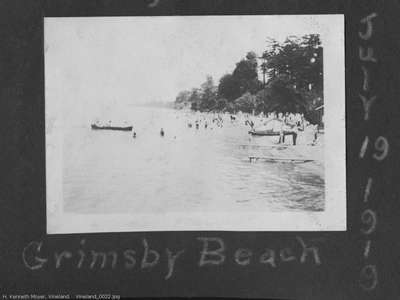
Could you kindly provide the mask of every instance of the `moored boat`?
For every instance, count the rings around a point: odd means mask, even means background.
[[[254,129],[247,132],[252,135],[263,136],[279,136],[280,134],[281,133],[276,131],[270,130],[258,130]],[[283,131],[283,135],[292,135],[296,133],[293,131]]]
[[[271,119],[273,120],[268,120],[264,125],[256,128],[252,128],[248,133],[252,135],[263,136],[280,136],[281,129],[283,131],[283,135],[293,135],[297,133],[293,130],[293,126],[289,126],[291,125],[286,124],[282,121],[277,119]]]
[[[115,126],[99,126],[95,124],[92,124],[91,127],[94,130],[109,130],[126,131],[132,131],[133,127],[134,126],[127,126],[123,127]]]

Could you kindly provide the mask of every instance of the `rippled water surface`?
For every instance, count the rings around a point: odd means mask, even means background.
[[[248,129],[240,118],[232,122],[226,114],[222,128],[211,122],[211,114],[203,115],[169,109],[153,108],[132,108],[125,112],[125,121],[133,125],[137,133],[137,139],[132,138],[131,132],[90,130],[90,120],[86,126],[71,126],[64,137],[64,159],[63,182],[64,207],[67,212],[88,213],[182,212],[255,211],[292,211],[305,210],[316,211],[324,209],[324,173],[322,160],[303,163],[283,163],[259,161],[249,162],[249,155],[261,156],[272,155],[261,146],[275,145],[276,137],[252,137],[247,133]],[[201,120],[200,129],[189,128],[187,124],[197,119]],[[313,156],[320,157],[322,149],[315,147]],[[281,155],[285,150],[276,149],[272,154]],[[159,133],[161,127],[165,129],[165,136],[161,137]],[[209,120],[208,129],[204,128],[205,119]],[[299,149],[304,148],[299,137]]]

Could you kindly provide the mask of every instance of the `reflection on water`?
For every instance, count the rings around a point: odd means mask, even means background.
[[[86,213],[136,213],[246,211],[288,211],[305,210],[316,211],[324,209],[324,179],[322,162],[293,163],[255,162],[250,163],[248,157],[255,150],[245,145],[256,145],[273,142],[275,138],[265,137],[252,137],[247,134],[248,129],[241,120],[231,122],[226,115],[222,128],[211,122],[212,118],[208,114],[208,128],[204,128],[204,119],[200,124],[200,129],[189,128],[187,123],[203,116],[181,111],[155,108],[134,108],[129,113],[128,123],[133,125],[138,137],[134,139],[131,132],[105,131],[90,130],[90,122],[85,126],[73,126],[67,130],[64,139],[64,159],[63,182],[64,207],[67,212]],[[159,133],[163,127],[166,135],[162,138]]]

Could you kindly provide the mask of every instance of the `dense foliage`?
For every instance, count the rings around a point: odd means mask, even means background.
[[[220,78],[218,86],[215,85],[212,77],[208,76],[206,80],[201,86],[190,91],[183,91],[178,94],[175,102],[177,107],[189,107],[194,110],[207,111],[220,111],[256,113],[273,111],[280,112],[303,112],[311,120],[315,122],[320,121],[315,109],[323,104],[323,49],[318,35],[313,34],[300,37],[289,37],[282,43],[269,38],[265,51],[258,58],[255,52],[248,52],[246,56],[238,62],[232,73],[226,74]],[[262,82],[258,78],[259,71],[262,75]]]

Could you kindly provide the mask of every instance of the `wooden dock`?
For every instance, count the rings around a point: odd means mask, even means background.
[[[288,145],[240,145],[240,149],[248,150],[248,157],[250,162],[256,161],[277,162],[302,163],[315,161],[319,162],[323,162],[323,148],[319,146],[303,145],[296,146]]]
[[[265,156],[249,156],[249,161],[251,162],[260,160],[270,162],[277,162],[296,163],[304,163],[313,161],[315,161],[311,159],[307,159],[284,157],[277,157],[269,156],[271,157]]]

